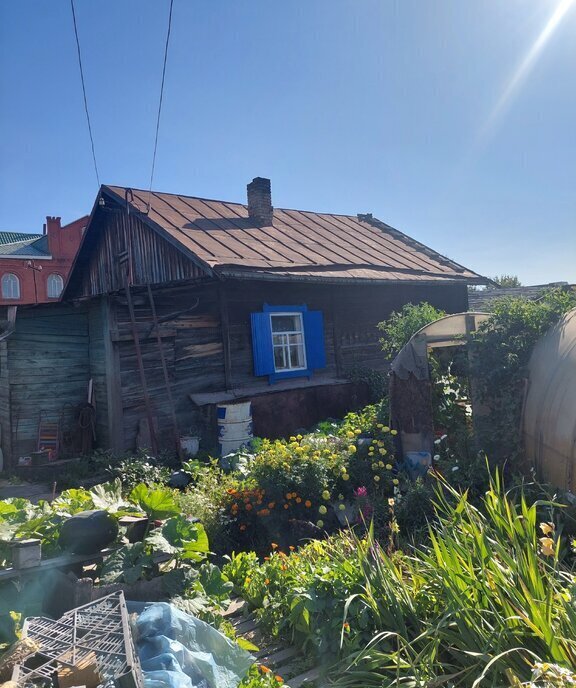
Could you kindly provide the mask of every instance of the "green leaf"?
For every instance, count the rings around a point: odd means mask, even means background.
[[[225,580],[219,567],[213,564],[206,562],[199,568],[200,581],[207,595],[212,598],[219,600],[224,600],[228,599],[233,588],[233,583]]]
[[[116,478],[114,481],[97,485],[92,488],[89,493],[96,509],[103,509],[113,513],[124,512],[131,509],[130,504],[123,498],[122,491],[122,484],[120,479]]]
[[[240,648],[249,652],[258,652],[260,648],[249,641],[242,637],[237,637],[236,642]]]
[[[131,545],[127,545],[120,548],[104,561],[101,572],[100,579],[102,583],[123,583],[132,584],[145,577],[145,574],[153,567],[153,560],[151,555],[147,552],[143,543],[139,542]]]
[[[143,483],[139,483],[132,491],[129,496],[130,501],[138,505],[152,520],[168,518],[179,513],[179,508],[175,501],[172,491],[167,488],[162,488],[152,489]]]
[[[173,553],[178,553],[181,558],[196,561],[201,561],[209,551],[209,542],[204,527],[199,523],[192,523],[182,516],[178,515],[166,521],[161,531],[161,535],[153,531],[150,537],[150,542],[163,551],[167,551]],[[171,549],[165,549],[166,545],[166,542]],[[160,535],[164,539],[160,541]]]

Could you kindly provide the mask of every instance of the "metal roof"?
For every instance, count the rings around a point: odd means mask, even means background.
[[[187,252],[194,254],[204,265],[223,276],[269,279],[304,279],[308,281],[372,280],[434,282],[455,281],[471,283],[487,283],[486,279],[436,252],[370,215],[353,216],[275,208],[272,226],[259,226],[249,217],[247,205],[167,193],[152,192],[105,185],[101,190],[123,205],[128,195],[130,207],[148,224],[167,235]]]
[[[27,235],[28,239],[7,243],[0,243],[0,256],[11,257],[49,257],[50,255],[48,250],[47,237],[43,235]]]
[[[9,244],[23,241],[32,240],[39,238],[43,235],[39,234],[32,234],[16,232],[4,231],[0,231],[0,245]]]
[[[547,290],[559,288],[567,291],[574,288],[566,282],[555,282],[541,285],[535,285],[516,287],[504,287],[481,290],[476,290],[470,289],[468,295],[469,305],[470,309],[480,310],[491,306],[496,300],[504,298],[519,298],[527,300],[536,300],[542,297]]]

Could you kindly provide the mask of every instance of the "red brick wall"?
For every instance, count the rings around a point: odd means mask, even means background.
[[[81,241],[83,230],[88,220],[87,216],[61,227],[60,217],[47,217],[46,232],[48,239],[48,248],[51,255],[51,259],[38,258],[32,259],[33,265],[36,269],[29,267],[30,259],[0,256],[0,282],[2,276],[7,273],[11,273],[17,276],[20,282],[20,299],[4,299],[0,289],[0,305],[17,305],[52,302],[59,300],[47,297],[47,282],[50,275],[54,273],[59,274],[65,283]]]

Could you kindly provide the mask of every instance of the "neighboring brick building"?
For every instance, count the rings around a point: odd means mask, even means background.
[[[0,305],[14,305],[44,303],[58,301],[80,244],[83,232],[89,218],[85,216],[62,227],[60,217],[48,217],[42,234],[27,234],[11,232],[0,232]]]

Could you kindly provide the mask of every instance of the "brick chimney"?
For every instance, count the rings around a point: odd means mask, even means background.
[[[257,177],[247,185],[247,190],[248,210],[250,218],[259,226],[271,226],[273,222],[273,209],[271,201],[271,183],[269,179]]]
[[[52,256],[58,256],[61,252],[61,217],[46,216],[46,223],[47,229],[46,233],[48,237],[48,250]]]

